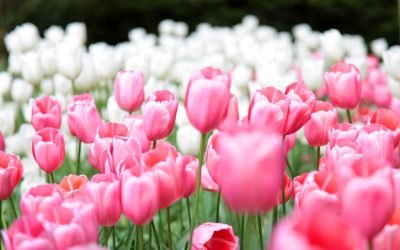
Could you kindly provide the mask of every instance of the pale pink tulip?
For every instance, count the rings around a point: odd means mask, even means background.
[[[144,100],[144,76],[142,72],[138,71],[121,71],[117,73],[114,82],[114,93],[115,99],[120,108],[126,111],[131,112],[138,110],[141,106]]]
[[[23,215],[42,213],[45,213],[49,211],[54,207],[62,203],[63,199],[61,192],[56,184],[42,184],[31,188],[21,199],[20,203],[21,211]]]

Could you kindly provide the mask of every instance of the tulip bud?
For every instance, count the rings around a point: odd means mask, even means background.
[[[44,96],[35,100],[32,107],[32,126],[38,131],[46,127],[51,127],[59,129],[61,125],[61,120],[62,116],[61,105],[57,100],[52,98],[48,96]]]
[[[144,76],[142,72],[138,71],[121,71],[117,73],[114,83],[114,95],[117,102],[121,109],[130,112],[140,109],[144,99]]]
[[[235,250],[239,248],[239,240],[237,236],[235,236],[232,226],[226,224],[218,223],[207,222],[200,225],[195,228],[193,232],[193,238],[192,243],[191,250],[216,249]]]

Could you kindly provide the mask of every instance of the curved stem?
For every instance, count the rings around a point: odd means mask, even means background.
[[[206,142],[206,134],[202,134],[201,136],[200,149],[198,158],[199,160],[198,170],[197,172],[196,181],[195,202],[193,214],[193,219],[190,230],[189,247],[190,249],[192,245],[192,241],[193,231],[196,224],[199,203],[200,199],[201,191],[201,171],[203,163],[204,158],[204,154]]]
[[[352,123],[352,119],[351,114],[349,109],[346,109],[346,113],[348,122],[351,123]]]
[[[263,240],[262,225],[262,218],[261,214],[258,214],[257,217],[258,230],[259,242],[260,246],[260,250],[263,250],[264,249],[263,244]]]
[[[9,198],[9,199],[11,206],[13,214],[16,220],[17,217],[18,219],[18,214],[14,203],[11,194]]]
[[[168,235],[169,249],[172,250],[173,250],[172,236],[171,225],[170,210],[169,206],[166,210],[167,215],[167,219]]]
[[[217,195],[216,210],[216,221],[218,224],[219,220],[219,214],[220,206],[221,192],[219,191]]]
[[[293,171],[289,162],[289,161],[288,157],[285,157],[286,164],[287,166],[288,171],[289,169],[289,174],[291,178],[294,178],[295,176],[294,171]]]
[[[81,149],[82,143],[78,138],[77,154],[77,175],[81,174],[80,173],[80,167]]]
[[[159,240],[155,225],[153,219],[150,223],[150,226],[154,234],[156,241],[157,249],[159,250],[161,249],[160,246]]]

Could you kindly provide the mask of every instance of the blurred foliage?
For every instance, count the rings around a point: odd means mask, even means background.
[[[89,42],[104,41],[112,44],[127,40],[127,33],[131,28],[140,26],[151,32],[156,33],[159,21],[168,18],[187,22],[192,31],[199,22],[209,22],[215,25],[233,25],[239,22],[244,15],[251,14],[258,16],[262,24],[267,24],[282,30],[290,30],[293,25],[304,22],[309,23],[314,29],[322,31],[331,28],[337,28],[345,33],[360,34],[368,41],[378,37],[386,37],[391,45],[398,42],[397,5],[396,0],[277,0],[152,0],[116,0],[112,1],[104,0],[27,0],[0,0],[0,37],[4,38],[4,34],[23,22],[31,22],[37,25],[41,32],[52,24],[63,26],[72,21],[82,21],[87,24]],[[4,46],[1,40],[0,47],[0,55],[5,53]]]

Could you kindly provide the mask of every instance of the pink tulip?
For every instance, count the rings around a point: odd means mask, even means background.
[[[371,102],[375,104],[379,107],[389,107],[392,100],[392,95],[389,88],[387,76],[384,72],[376,68],[371,68],[373,69],[368,69],[368,73],[364,82],[363,80],[361,95],[363,100],[367,102]]]
[[[56,184],[42,184],[31,188],[21,199],[20,203],[21,211],[23,215],[42,213],[45,213],[49,211],[54,207],[62,203],[63,199],[61,192]]]
[[[138,71],[121,71],[117,73],[114,82],[114,95],[117,102],[120,108],[126,111],[131,112],[138,110],[141,106],[144,100],[144,76],[142,72]]]
[[[324,80],[325,78],[325,85],[327,89],[327,94],[333,105],[346,109],[352,109],[356,107],[359,103],[361,98],[361,89],[360,72],[353,64],[347,64],[340,62],[331,67],[330,71],[325,73]]]
[[[5,151],[5,142],[3,134],[2,134],[0,130],[0,151]]]
[[[74,209],[70,207],[60,205],[55,207],[50,211],[46,213],[42,213],[38,215],[38,219],[42,222],[45,229],[52,234],[55,243],[57,247],[54,249],[68,249],[69,247],[76,246],[89,243],[97,243],[97,222],[93,216],[87,216]],[[81,208],[86,205],[81,204]]]
[[[239,114],[238,99],[235,95],[231,94],[227,114],[225,120],[219,125],[218,129],[222,131],[227,129],[231,124],[238,124],[239,120]]]
[[[386,225],[384,228],[374,239],[373,244],[374,250],[395,250],[400,249],[400,223],[396,223],[398,224],[394,224]]]
[[[83,175],[79,175],[70,174],[70,175],[63,177],[59,184],[59,187],[62,193],[64,198],[82,197],[86,197],[86,187],[88,180],[87,176]]]
[[[47,173],[51,173],[58,169],[62,164],[64,160],[65,154],[65,145],[64,138],[62,134],[58,129],[48,127],[41,130],[36,133],[32,140],[32,152],[35,159],[41,169]]]
[[[188,84],[185,99],[185,106],[188,117],[192,125],[203,134],[207,133],[216,128],[224,121],[228,111],[230,95],[229,91],[230,85],[230,79],[228,75],[223,74],[221,70],[215,68],[207,67],[199,71],[197,71],[192,74]]]
[[[52,250],[57,249],[53,238],[50,232],[47,232],[43,225],[43,223],[38,219],[36,215],[32,214],[33,215],[23,216],[17,219],[13,223],[7,230],[2,231],[2,234],[5,247],[8,250]]]
[[[290,99],[286,96],[280,91],[272,87],[268,87],[263,89],[257,90],[253,96],[251,102],[249,106],[248,115],[248,120],[251,125],[258,127],[264,127],[273,128],[282,133],[284,131],[287,121],[289,111]]]
[[[312,91],[310,90],[304,85],[300,83],[292,83],[286,88],[285,93],[288,98],[289,98],[290,102],[289,110],[286,125],[284,130],[284,134],[287,135],[294,133],[302,127],[311,118],[311,114],[314,108],[316,98]]]
[[[311,119],[305,124],[304,129],[304,134],[309,144],[313,147],[326,145],[328,142],[328,132],[338,121],[338,114],[337,110],[332,107],[328,102],[317,101],[314,108],[313,112],[311,115]]]
[[[97,220],[101,226],[111,226],[115,225],[118,221],[122,212],[120,198],[120,191],[119,182],[116,178],[114,174],[98,174],[93,176],[91,181],[87,184],[87,194],[91,202],[95,205],[95,209]]]
[[[267,211],[275,205],[278,193],[281,189],[282,185],[282,179],[284,168],[284,161],[282,135],[262,130],[247,128],[244,127],[230,133],[222,132],[212,139],[208,148],[207,165],[209,171],[215,182],[219,185],[222,196],[229,207],[236,212],[244,212],[255,213]],[[259,190],[268,190],[268,192],[262,192]]]
[[[331,210],[320,210],[314,209],[301,216],[295,216],[282,220],[273,231],[272,235],[271,244],[269,249],[274,250],[292,249],[301,250],[362,250],[366,249],[365,240],[359,236],[356,232],[343,221],[337,213]]]
[[[123,212],[128,219],[135,225],[143,225],[149,223],[158,211],[159,207],[159,190],[157,184],[156,177],[150,172],[145,173],[140,176],[135,176],[129,168],[123,172],[121,176],[121,203]]]
[[[17,185],[20,180],[22,176],[23,170],[22,164],[19,157],[13,154],[9,154],[2,151],[0,151],[0,200],[4,200],[8,199]]]
[[[208,171],[207,167],[204,167],[202,168],[201,187],[204,189],[208,191],[214,192],[218,192],[219,191],[219,187],[217,183],[215,183],[215,182],[210,175],[209,171]]]
[[[196,188],[196,179],[198,164],[198,160],[192,156],[183,156],[179,155],[176,160],[177,172],[177,183],[180,183],[180,193],[183,198],[187,198],[188,197],[194,193]]]
[[[99,126],[95,138],[95,140],[90,150],[89,155],[89,160],[92,165],[96,168],[100,170],[100,159],[102,151],[106,149],[109,144],[111,143],[113,138],[119,136],[124,137],[128,137],[128,129],[125,125],[117,123],[113,123],[109,122],[111,123],[106,123]]]
[[[93,143],[94,141],[97,129],[102,123],[101,117],[96,107],[94,100],[90,94],[82,94],[74,96],[68,105],[67,117],[68,119],[68,127],[72,135],[77,137],[81,141],[85,143]]]
[[[144,130],[142,117],[135,115],[129,115],[124,118],[123,123],[128,127],[129,131],[129,136],[132,137],[136,138],[139,142],[141,146],[142,150],[142,152],[146,152],[150,149],[151,145],[151,141],[148,139]]]
[[[35,100],[32,107],[32,117],[31,119],[32,125],[36,131],[38,131],[44,128],[49,127],[59,129],[61,125],[62,113],[61,106],[60,102],[53,98],[48,96],[44,96]]]
[[[167,90],[160,90],[162,91],[157,91],[148,97],[144,106],[143,117],[143,124],[144,130],[148,139],[152,141],[158,140],[162,139],[166,137],[171,133],[174,128],[176,115],[178,106],[178,102],[173,93]]]
[[[226,224],[218,223],[207,222],[200,225],[195,228],[193,232],[193,237],[191,249],[194,250],[234,250],[239,249],[239,240],[237,236],[235,236],[232,226]]]
[[[284,172],[284,185],[285,201],[286,202],[290,199],[293,194],[293,183],[290,178],[287,174],[288,173]],[[283,204],[282,203],[282,187],[281,189],[277,196],[277,205]]]

